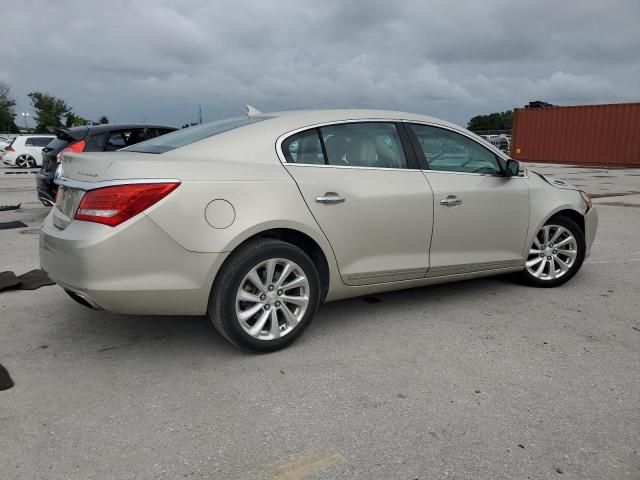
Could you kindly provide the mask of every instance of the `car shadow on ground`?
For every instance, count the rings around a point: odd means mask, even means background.
[[[89,310],[78,305],[68,305],[71,315],[66,315],[57,328],[59,332],[51,332],[53,336],[78,345],[82,350],[111,357],[122,355],[129,356],[132,350],[151,352],[160,351],[179,356],[187,355],[193,358],[200,355],[232,358],[245,357],[246,353],[235,348],[216,332],[206,316],[147,316],[121,315]],[[325,336],[325,340],[331,341],[331,337],[347,334],[349,329],[358,329],[361,322],[367,322],[369,315],[377,313],[392,315],[400,321],[413,310],[416,315],[423,315],[425,310],[451,302],[472,302],[479,297],[498,297],[508,287],[523,288],[509,277],[493,277],[384,293],[334,302],[322,305],[310,329],[303,336],[305,342],[313,342],[318,335]]]

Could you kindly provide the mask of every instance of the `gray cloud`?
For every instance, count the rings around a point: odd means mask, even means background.
[[[640,3],[635,0],[583,0],[576,2],[495,0],[456,2],[408,0],[404,2],[327,0],[322,2],[290,0],[263,2],[245,0],[223,1],[113,0],[109,2],[73,0],[50,1],[12,0],[3,9],[0,43],[3,53],[0,65],[0,79],[10,84],[22,110],[30,110],[26,93],[37,88],[62,97],[81,115],[93,119],[104,113],[119,121],[154,121],[178,124],[195,119],[197,104],[202,102],[206,120],[239,113],[247,102],[266,110],[352,106],[401,109],[440,116],[463,124],[475,114],[512,108],[537,98],[561,104],[638,101],[640,62],[636,52],[640,50]]]

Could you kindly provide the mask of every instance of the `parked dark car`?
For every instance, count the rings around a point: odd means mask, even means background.
[[[55,173],[60,161],[60,155],[66,151],[81,152],[115,151],[128,146],[177,130],[175,127],[162,125],[138,124],[104,124],[100,125],[66,128],[49,128],[57,136],[42,151],[43,160],[41,169],[36,176],[38,198],[45,206],[52,206],[55,202],[57,186],[54,182]]]

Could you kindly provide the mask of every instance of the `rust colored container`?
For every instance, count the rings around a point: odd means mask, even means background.
[[[555,107],[514,110],[511,150],[512,157],[519,160],[537,162],[568,163],[582,165],[640,166],[640,103],[614,104]]]

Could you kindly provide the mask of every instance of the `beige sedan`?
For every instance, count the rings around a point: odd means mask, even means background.
[[[275,351],[293,342],[310,323],[320,303],[385,291],[514,272],[524,281],[538,287],[560,286],[578,272],[594,240],[598,216],[588,196],[568,183],[527,170],[483,139],[451,123],[421,115],[384,111],[356,110],[297,111],[264,114],[251,108],[246,115],[173,132],[114,153],[65,154],[56,180],[60,188],[55,208],[46,219],[40,235],[41,266],[74,300],[96,309],[132,314],[208,315],[219,332],[238,347],[252,351]]]

